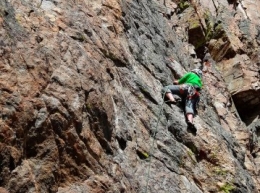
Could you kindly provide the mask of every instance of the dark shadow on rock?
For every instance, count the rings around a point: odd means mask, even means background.
[[[125,149],[127,145],[127,141],[125,139],[118,137],[115,138],[117,139],[120,149],[124,150]]]
[[[112,147],[111,148],[110,144],[112,137],[112,127],[109,121],[108,122],[108,117],[105,111],[100,107],[94,106],[96,107],[87,108],[87,110],[90,116],[89,117],[90,125],[91,129],[95,135],[102,147],[105,151],[107,154],[111,154],[112,156],[113,152]]]

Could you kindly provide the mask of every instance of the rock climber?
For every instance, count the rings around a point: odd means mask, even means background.
[[[196,106],[199,101],[199,92],[201,91],[202,85],[202,75],[203,75],[202,71],[198,68],[196,68],[187,73],[182,77],[178,80],[174,80],[173,85],[169,85],[163,88],[163,93],[165,93],[164,100],[165,98],[166,103],[175,104],[177,103],[173,95],[177,95],[182,99],[185,104],[185,112],[187,120],[188,127],[192,130],[196,132],[196,129],[193,122],[194,115],[196,110]]]

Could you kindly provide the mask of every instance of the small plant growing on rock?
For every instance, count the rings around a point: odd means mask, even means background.
[[[143,156],[147,158],[149,157],[149,154],[145,152],[143,152]]]
[[[225,175],[229,172],[228,171],[220,168],[218,167],[217,166],[214,170],[214,172],[218,175],[224,176]]]
[[[179,163],[179,167],[180,167],[184,168],[185,166],[185,159],[186,157],[185,156],[181,156]]]
[[[149,154],[139,149],[137,150],[136,150],[138,157],[143,160],[149,158]]]
[[[194,153],[190,150],[188,150],[187,153],[191,160],[192,160],[193,164],[197,163],[196,162],[196,159],[194,157]]]
[[[226,183],[226,184],[220,187],[220,191],[227,193],[231,193],[229,192],[235,189],[235,188],[232,184],[228,183]]]
[[[140,101],[141,101],[145,98],[140,94],[138,94],[137,97],[139,100]]]
[[[219,162],[220,161],[218,157],[220,156],[218,155],[219,149],[218,148],[212,151],[211,152],[208,157],[208,161],[213,164],[217,165]]]
[[[178,8],[179,7],[181,12],[182,12],[190,6],[189,2],[188,2],[184,0],[183,0],[178,4]]]

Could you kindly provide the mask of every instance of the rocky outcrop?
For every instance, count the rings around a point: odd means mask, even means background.
[[[225,0],[212,1],[200,0],[181,1],[177,0],[135,1],[99,0],[95,1],[69,0],[37,0],[23,1],[0,1],[0,127],[0,192],[62,192],[182,192],[243,192],[254,193],[260,191],[258,138],[259,134],[258,106],[259,58],[259,14],[256,10],[259,5],[256,1],[244,0],[237,1]],[[201,67],[204,72],[204,87],[195,123],[198,130],[197,135],[190,133],[186,124],[181,106],[170,106],[163,104],[161,89],[194,67]]]

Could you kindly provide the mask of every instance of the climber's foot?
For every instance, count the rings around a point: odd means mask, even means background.
[[[164,102],[167,104],[177,104],[177,101],[173,101],[169,100]]]
[[[197,130],[195,126],[192,122],[188,121],[187,122],[188,128],[192,133],[196,135]]]

